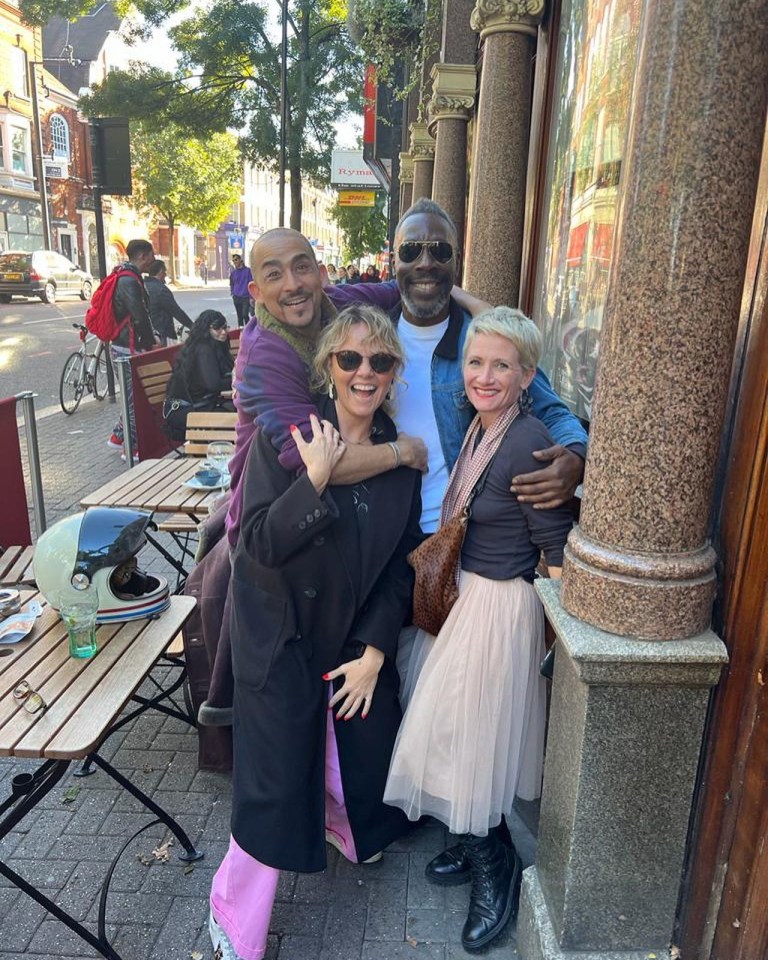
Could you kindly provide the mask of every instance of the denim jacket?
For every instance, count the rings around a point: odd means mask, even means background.
[[[452,298],[450,305],[449,323],[446,332],[433,353],[431,382],[433,406],[445,461],[450,471],[458,457],[465,434],[475,412],[465,393],[461,360],[465,337],[471,318]],[[531,413],[545,424],[555,443],[568,447],[583,458],[586,454],[587,435],[581,424],[554,391],[546,375],[539,368],[528,390],[533,405]],[[401,315],[399,305],[390,314],[394,324],[398,323]]]

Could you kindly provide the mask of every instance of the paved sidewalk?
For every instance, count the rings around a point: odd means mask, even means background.
[[[206,926],[208,893],[212,876],[226,849],[229,831],[231,778],[198,770],[196,733],[181,722],[150,711],[113,736],[101,753],[177,819],[206,857],[192,866],[178,860],[178,845],[169,847],[167,861],[152,854],[163,849],[164,827],[152,827],[129,844],[115,873],[107,906],[107,919],[115,948],[127,960],[210,960],[212,952]],[[368,866],[348,864],[329,846],[328,870],[314,875],[283,874],[273,917],[267,960],[453,960],[468,957],[459,944],[469,887],[439,888],[425,882],[423,866],[448,840],[445,829],[435,823],[420,827],[388,849],[382,862]],[[84,780],[69,774],[22,825],[2,842],[2,855],[16,869],[95,930],[100,882],[119,844],[153,818],[100,771]],[[104,445],[119,407],[106,403],[85,405],[71,418],[53,415],[38,425],[49,524],[77,509],[77,500],[124,469],[119,456]],[[99,955],[0,877],[0,957],[51,960]],[[535,841],[520,818],[510,826],[525,863],[532,862]],[[513,928],[481,955],[503,960],[516,957]],[[0,797],[5,797],[12,775],[31,768],[27,761],[0,760]],[[533,821],[535,810],[522,811],[526,821]],[[152,548],[146,547],[141,555],[144,566]]]

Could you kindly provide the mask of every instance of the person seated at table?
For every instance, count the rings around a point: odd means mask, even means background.
[[[231,638],[235,682],[233,808],[231,845],[212,883],[210,930],[213,946],[225,957],[263,957],[279,870],[315,872],[326,868],[326,840],[352,862],[371,862],[407,828],[403,812],[382,804],[384,783],[401,716],[395,658],[399,631],[410,610],[412,574],[405,557],[420,542],[420,472],[404,465],[347,487],[330,483],[331,472],[348,445],[375,446],[395,443],[398,431],[385,411],[386,398],[404,361],[401,345],[385,314],[361,304],[343,311],[320,335],[314,367],[326,394],[314,398],[321,419],[313,414],[305,437],[295,426],[291,432],[304,466],[298,472],[281,466],[278,453],[263,430],[256,433],[245,469],[241,530],[233,562]]]
[[[236,411],[231,399],[221,396],[223,392],[231,390],[234,363],[229,346],[226,317],[217,310],[205,310],[194,321],[188,338],[177,355],[172,374],[167,386],[164,416],[172,439],[183,440],[186,432],[186,419],[191,410],[202,412],[219,410],[231,412]]]

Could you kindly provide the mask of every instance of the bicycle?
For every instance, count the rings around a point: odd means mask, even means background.
[[[85,325],[73,322],[72,326],[79,331],[81,346],[79,350],[70,354],[65,363],[61,377],[59,390],[60,404],[65,414],[72,415],[77,409],[86,391],[100,401],[105,398],[107,390],[107,369],[106,344],[93,335],[89,334]],[[98,341],[93,353],[88,352],[88,347],[94,340]]]

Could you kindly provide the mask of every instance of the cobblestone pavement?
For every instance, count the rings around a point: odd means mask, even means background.
[[[165,828],[154,826],[129,843],[113,876],[107,908],[107,923],[114,946],[124,960],[210,960],[212,953],[206,925],[209,882],[227,847],[231,788],[229,776],[198,771],[196,733],[181,721],[150,711],[110,738],[100,753],[177,819],[206,857],[190,866],[178,860],[179,844],[171,845],[167,862],[153,854],[167,836]],[[349,864],[329,847],[328,870],[316,875],[282,875],[272,921],[267,960],[452,960],[468,956],[459,943],[469,887],[438,888],[425,882],[423,866],[449,839],[443,827],[431,822],[390,847],[380,863],[367,866]],[[135,831],[152,820],[139,803],[99,771],[87,778],[74,779],[71,768],[66,777],[0,845],[1,858],[95,931],[100,884],[115,853]],[[96,403],[84,405],[72,419],[59,414],[43,419],[38,426],[49,524],[77,509],[77,500],[125,468],[105,443],[118,408]],[[99,954],[0,877],[0,958],[43,960],[95,956]],[[535,810],[523,810],[510,826],[524,862],[532,862],[535,841],[526,826],[535,819]],[[28,761],[0,760],[0,798],[6,797],[12,775],[33,768]],[[517,957],[513,928],[481,955],[503,960]]]

